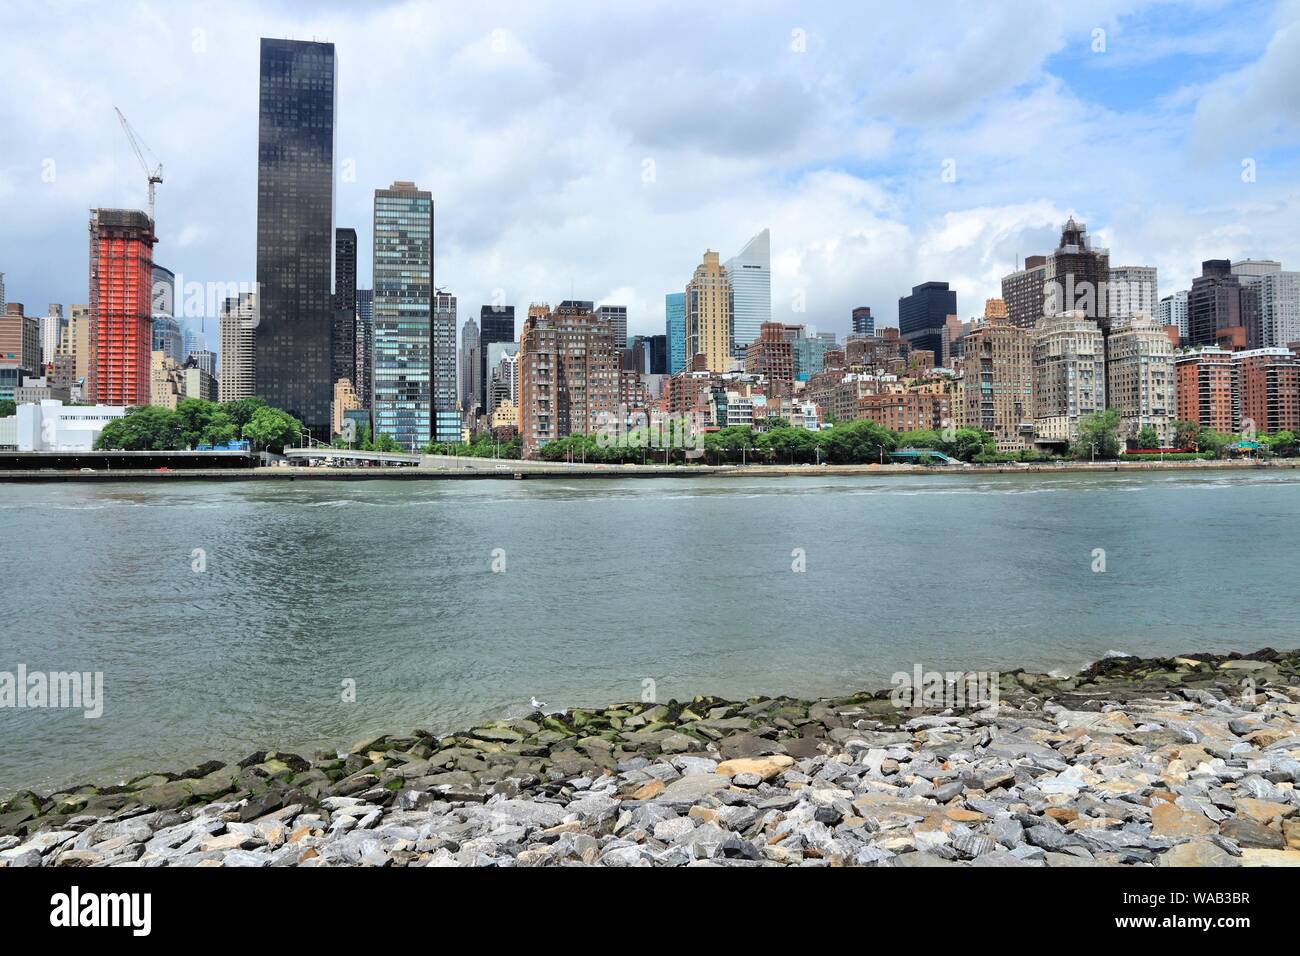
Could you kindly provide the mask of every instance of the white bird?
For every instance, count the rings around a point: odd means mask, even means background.
[[[538,700],[534,695],[530,700],[530,705],[535,711],[539,711],[545,707],[546,707],[546,703]]]

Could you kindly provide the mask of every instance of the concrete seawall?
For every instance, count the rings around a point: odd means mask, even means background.
[[[377,468],[273,467],[169,470],[53,471],[0,471],[0,483],[100,482],[141,483],[184,481],[355,481],[378,480],[412,481],[433,480],[497,480],[605,478],[787,477],[933,474],[971,476],[998,474],[1039,474],[1183,471],[1192,472],[1295,469],[1300,466],[1300,458],[1270,461],[1080,462],[1061,464],[934,466],[895,464],[796,466],[769,465],[675,466],[653,465],[598,465],[480,460],[470,464],[463,458],[455,465]]]

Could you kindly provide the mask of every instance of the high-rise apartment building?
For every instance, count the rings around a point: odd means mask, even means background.
[[[1157,305],[1155,316],[1158,323],[1165,327],[1173,327],[1177,329],[1180,341],[1186,342],[1188,337],[1188,293],[1185,289],[1160,299]]]
[[[685,293],[678,292],[665,294],[665,325],[668,354],[668,373],[675,375],[687,366],[688,353],[685,314]]]
[[[1079,310],[1040,319],[1034,329],[1034,412],[1035,432],[1038,440],[1057,443],[1074,442],[1078,437],[1078,422],[1083,416],[1105,410],[1105,352],[1103,334],[1095,319]]]
[[[1107,281],[1107,314],[1112,322],[1138,315],[1143,315],[1154,318],[1157,304],[1159,300],[1157,268],[1149,266],[1111,266]]]
[[[1108,305],[1109,253],[1107,249],[1093,247],[1087,233],[1087,226],[1070,217],[1063,228],[1057,249],[1047,258],[1044,279],[1044,316],[1055,316],[1068,312],[1081,313],[1084,317],[1096,321],[1105,333],[1109,328]]]
[[[27,316],[22,303],[8,303],[3,314],[0,314],[0,363],[22,372],[22,378],[40,377],[41,349],[38,321],[35,316]]]
[[[1300,432],[1300,358],[1285,347],[1257,349],[1234,353],[1235,381],[1238,390],[1239,428],[1247,432],[1253,431],[1259,434],[1273,434],[1280,431]]]
[[[875,334],[875,321],[869,306],[859,306],[852,309],[851,324],[853,335],[871,336]]]
[[[711,372],[721,373],[727,371],[731,363],[733,318],[733,291],[728,272],[722,267],[718,253],[710,250],[706,252],[685,290],[684,301],[687,341],[687,366],[693,366],[695,355],[703,355],[705,368]]]
[[[765,376],[770,385],[769,399],[792,395],[794,377],[794,364],[792,343],[786,334],[786,328],[782,323],[768,322],[762,325],[758,337],[748,344],[745,354],[745,369],[747,373]]]
[[[42,367],[51,364],[58,351],[63,331],[67,324],[62,304],[52,303],[48,305],[46,315],[37,319],[40,344],[40,360]],[[1,314],[4,307],[0,307]]]
[[[958,426],[984,429],[993,438],[999,451],[1015,451],[1025,448],[1033,428],[1033,355],[1034,334],[1031,330],[1012,325],[1005,317],[996,317],[977,326],[962,338],[963,354],[959,364],[954,413]]]
[[[154,224],[145,213],[133,210],[95,209],[91,214],[89,229],[90,352],[93,356],[85,396],[105,405],[142,406],[151,402],[152,303],[152,252],[155,241]]]
[[[1282,270],[1281,263],[1275,260],[1247,260],[1232,263],[1232,271],[1242,283],[1256,290],[1259,300],[1259,348],[1285,347],[1292,342],[1300,341],[1300,272]]]
[[[455,296],[439,290],[434,294],[432,320],[432,393],[433,411],[432,430],[433,440],[439,442],[458,442],[461,436],[461,418],[459,410],[457,380],[457,301]]]
[[[1108,406],[1118,412],[1120,418],[1119,435],[1121,439],[1136,438],[1141,428],[1154,427],[1163,448],[1172,442],[1175,411],[1173,346],[1162,326],[1154,319],[1140,312],[1129,316],[1114,318],[1107,346],[1106,365]]]
[[[260,53],[257,233],[257,277],[260,319],[255,331],[256,395],[297,417],[317,438],[328,439],[333,392],[334,174],[336,83],[335,48],[331,43],[262,38]]]
[[[914,350],[921,349],[933,352],[935,364],[943,366],[949,357],[944,353],[944,334],[947,317],[957,314],[956,291],[950,289],[947,282],[929,281],[913,287],[911,294],[900,298],[898,307],[900,336]]]
[[[608,420],[607,416],[617,416],[621,381],[618,355],[607,324],[596,319],[587,303],[570,302],[542,315],[531,308],[519,340],[519,421],[523,455],[532,456],[546,444],[572,434],[595,434]]]
[[[335,253],[334,291],[332,302],[332,377],[336,390],[338,379],[353,380],[356,372],[357,306],[357,232],[351,228],[337,228],[335,232]]]
[[[254,396],[256,383],[255,368],[256,357],[255,332],[258,323],[258,300],[255,292],[246,292],[223,300],[218,319],[220,357],[218,381],[220,400],[224,402]]]
[[[62,331],[58,350],[60,354],[71,356],[73,361],[73,378],[85,384],[90,376],[92,361],[91,345],[91,316],[89,304],[74,304],[69,308],[67,325]],[[84,397],[90,398],[89,390],[85,390]]]
[[[1044,317],[1045,297],[1046,257],[1041,255],[1027,257],[1024,261],[1024,268],[1003,277],[1001,281],[1002,298],[1006,304],[1008,321],[1013,325],[1021,328],[1032,329],[1040,318]]]
[[[1174,357],[1176,417],[1177,421],[1191,421],[1202,427],[1226,434],[1236,432],[1240,414],[1237,404],[1236,371],[1232,352],[1217,346],[1206,346],[1179,353]]]
[[[407,449],[415,450],[430,442],[433,417],[432,374],[432,316],[434,285],[434,205],[431,193],[417,188],[413,182],[397,181],[389,188],[374,191],[373,293],[374,358],[373,369],[373,413],[375,434],[387,434]]]
[[[759,335],[762,325],[771,321],[771,301],[770,234],[767,228],[750,239],[738,255],[728,260],[723,267],[729,280],[732,292],[732,315],[731,346],[738,354]]]
[[[1233,274],[1230,261],[1226,259],[1207,260],[1202,263],[1202,275],[1194,279],[1188,295],[1188,344],[1195,346],[1215,345],[1222,342],[1231,343],[1234,348],[1241,349],[1257,346],[1260,338],[1259,291],[1254,285]]]

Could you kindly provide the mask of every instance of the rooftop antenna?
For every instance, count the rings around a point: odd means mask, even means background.
[[[137,158],[147,178],[148,186],[148,195],[149,215],[151,222],[155,222],[155,193],[156,185],[163,182],[163,168],[161,163],[157,164],[155,168],[151,168],[144,155],[147,151],[151,158],[158,159],[147,146],[139,138],[120,109],[114,107],[116,114]]]

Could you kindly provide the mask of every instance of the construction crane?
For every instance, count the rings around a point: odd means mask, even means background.
[[[158,159],[139,138],[120,109],[114,107],[117,116],[147,178],[148,184],[148,193],[149,215],[151,221],[155,221],[155,186],[163,182],[163,168],[161,162],[152,170],[145,156],[145,152],[149,153],[151,158]]]

